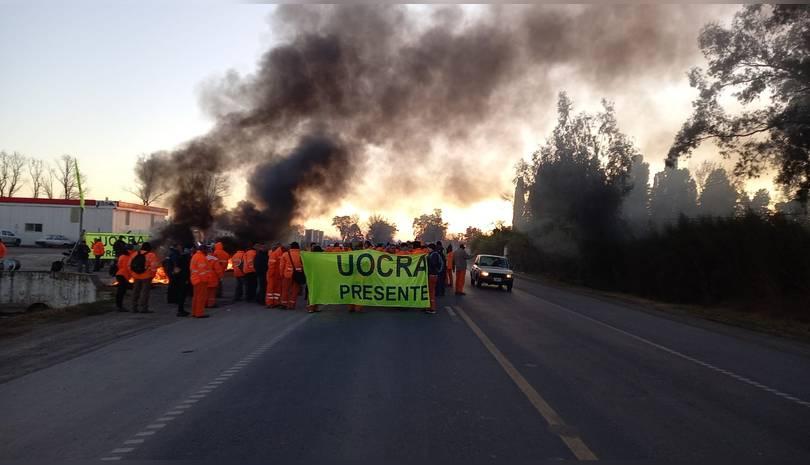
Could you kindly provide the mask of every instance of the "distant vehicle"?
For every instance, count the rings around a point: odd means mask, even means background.
[[[7,230],[0,230],[0,239],[3,243],[7,245],[20,246],[21,244],[21,240],[14,232]]]
[[[36,241],[35,240],[35,244],[42,247],[72,247],[75,245],[75,241],[68,238],[62,235],[55,235],[47,235]]]
[[[470,271],[471,283],[475,286],[480,288],[483,284],[496,285],[500,287],[505,287],[507,291],[511,292],[513,285],[514,277],[508,261],[505,256],[487,255],[480,254],[475,257],[474,262]]]

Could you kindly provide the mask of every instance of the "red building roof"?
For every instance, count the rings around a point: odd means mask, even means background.
[[[77,199],[59,199],[37,198],[13,197],[0,197],[0,204],[25,204],[46,205],[69,206],[79,206],[80,201]],[[159,207],[147,206],[119,201],[99,201],[92,199],[85,199],[85,207],[93,207],[102,206],[106,204],[123,209],[139,211],[164,215],[168,215],[168,209]]]

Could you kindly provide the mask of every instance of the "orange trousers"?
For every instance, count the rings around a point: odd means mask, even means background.
[[[465,279],[466,270],[456,270],[455,275],[455,293],[457,294],[462,293],[464,289]]]
[[[454,278],[454,272],[452,268],[448,267],[446,271],[446,286],[449,288],[453,288]]]
[[[207,290],[206,307],[214,307],[216,304],[216,299],[217,287],[219,286],[212,286],[208,285]]]
[[[199,283],[194,286],[192,304],[192,316],[201,316],[205,314],[205,306],[207,298],[208,288],[207,283],[203,282],[204,283]]]
[[[429,289],[430,309],[435,311],[436,307],[436,288],[438,281],[439,275],[429,275]]]
[[[282,279],[278,277],[267,277],[267,289],[265,303],[268,307],[279,305],[281,304],[281,295]]]
[[[300,289],[300,285],[291,278],[284,278],[282,282],[281,289],[281,303],[285,308],[290,309],[294,309]]]

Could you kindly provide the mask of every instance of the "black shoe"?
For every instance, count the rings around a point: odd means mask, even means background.
[[[425,311],[427,312],[425,313],[430,314],[436,314],[437,312],[435,310],[429,309]]]
[[[190,315],[190,313],[185,311],[182,311],[177,313],[177,317],[186,317]]]

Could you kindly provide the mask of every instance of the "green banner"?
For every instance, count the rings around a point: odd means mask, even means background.
[[[96,239],[100,239],[105,247],[104,259],[111,259],[115,258],[113,247],[114,243],[120,238],[127,244],[131,244],[138,245],[149,240],[151,235],[147,234],[117,233],[99,232],[85,232],[85,242],[91,249]],[[91,252],[91,258],[93,257]]]
[[[372,250],[361,250],[357,251],[333,253],[329,252],[301,252],[311,304],[355,304],[369,306],[427,308],[430,304],[429,300],[426,255],[393,255]]]

